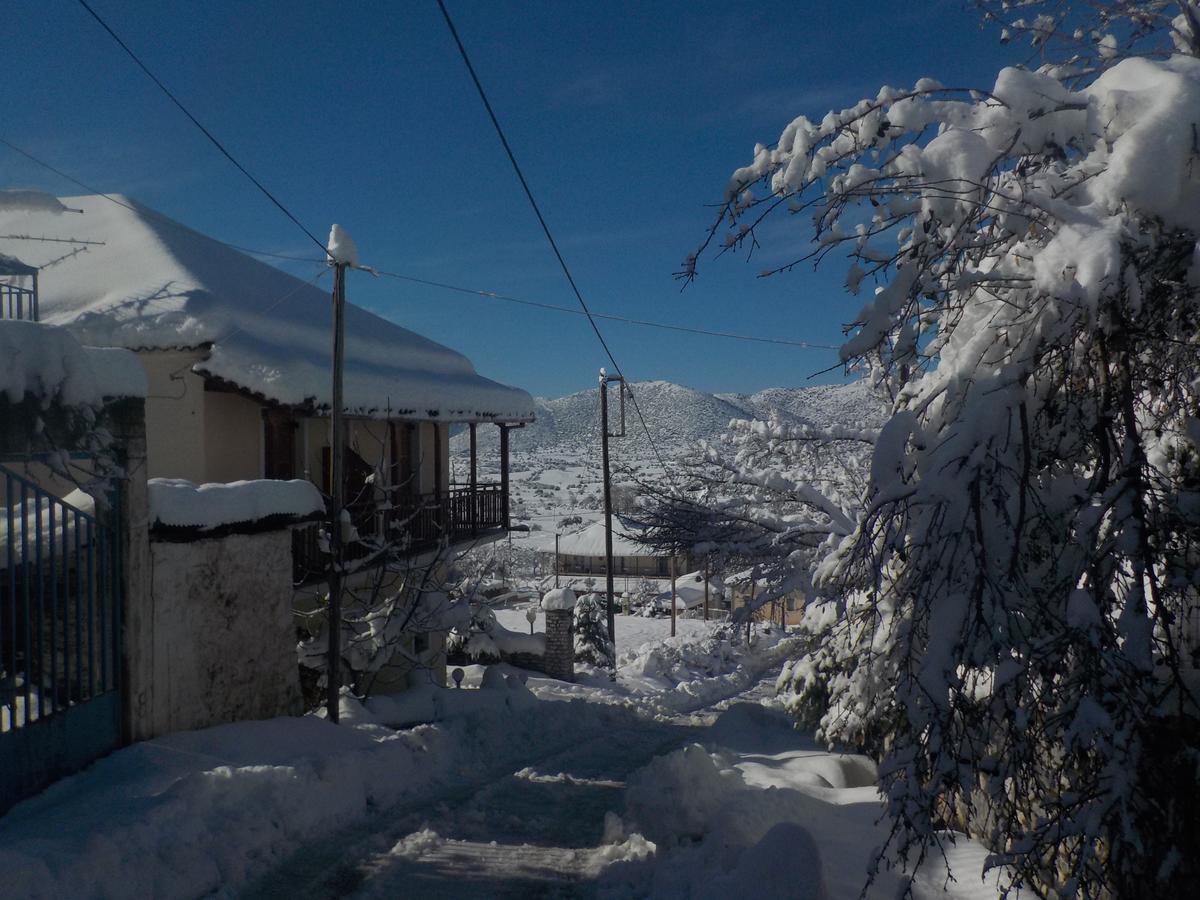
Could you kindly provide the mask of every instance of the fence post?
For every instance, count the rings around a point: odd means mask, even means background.
[[[149,519],[144,401],[129,399],[112,405],[110,429],[122,454],[123,475],[115,482],[116,496],[108,508],[115,545],[112,571],[121,654],[114,662],[123,709],[122,738],[127,743],[154,735],[155,717],[161,713],[155,702],[156,668],[167,663],[156,652],[148,529]]]

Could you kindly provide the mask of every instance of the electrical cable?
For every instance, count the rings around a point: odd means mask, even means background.
[[[443,0],[436,0],[467,70],[527,198],[575,296],[587,317],[590,324],[629,397],[643,429],[659,463],[668,477],[673,477],[649,429],[636,398],[595,320],[582,295],[518,163],[450,15]]]
[[[323,253],[326,249],[325,244],[309,231],[290,210],[286,207],[226,149],[223,145],[184,105],[100,16],[89,4],[86,0],[77,1],[100,25],[129,56],[135,63],[209,140],[228,160],[260,190],[266,197],[315,243]]]
[[[792,347],[800,349],[839,350],[839,346],[705,329],[671,323],[657,322],[590,310],[590,316],[640,327],[648,327],[698,335]],[[589,315],[584,310],[522,298],[493,291],[471,288],[380,269],[372,269],[373,274],[449,291],[522,305],[533,308],[575,315]],[[35,156],[23,148],[0,136],[0,143],[39,166],[90,193],[137,214],[150,217],[165,225],[190,232],[196,230],[147,207],[135,207],[90,185]],[[248,247],[211,237],[214,241],[239,252],[289,261],[325,265],[325,260],[278,253]],[[23,239],[53,241],[67,243],[103,243],[53,238],[0,234],[0,239]]]
[[[636,319],[614,314],[591,311],[593,317],[632,325],[678,331],[700,335],[789,346],[806,349],[839,350],[837,346],[729,332],[716,331],[675,324]],[[526,306],[576,315],[588,315],[584,311],[569,307],[521,298],[486,290],[468,288],[455,285],[377,269],[373,269],[375,274],[455,292],[509,302]]]
[[[82,181],[34,155],[0,135],[0,143],[39,166],[92,194],[97,195],[117,205],[140,215],[147,215],[172,227],[189,231],[195,230],[166,216],[146,207],[135,207]],[[326,260],[282,254],[250,248],[215,238],[209,238],[226,246],[244,253],[292,261],[324,264]]]
[[[803,349],[838,350],[839,346],[704,329],[676,324],[636,319],[609,313],[590,311],[592,317],[643,327],[649,327],[707,336],[795,347]],[[135,207],[82,181],[34,155],[0,135],[0,143],[39,166],[88,192],[135,213],[148,216],[168,226],[189,231],[193,229],[147,207]],[[588,315],[585,311],[559,305],[525,299],[492,291],[464,287],[389,271],[374,269],[375,274],[450,291],[576,315]],[[325,264],[322,259],[284,254],[247,247],[215,238],[210,238],[229,248],[252,255],[313,264]],[[21,238],[21,235],[0,235],[0,238]],[[67,240],[51,238],[36,238],[42,240]]]

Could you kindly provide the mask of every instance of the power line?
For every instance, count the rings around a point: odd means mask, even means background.
[[[518,163],[454,24],[443,0],[436,0],[463,61],[526,196],[563,272],[613,368],[622,380],[622,390],[626,390],[657,459],[668,476],[670,471],[653,438],[634,394],[628,387],[628,382],[608,345],[582,295]]]
[[[807,349],[838,350],[838,346],[705,329],[673,323],[658,322],[594,311],[590,311],[593,317],[643,327],[649,327],[707,336]],[[50,172],[84,190],[139,215],[148,216],[165,225],[182,230],[195,231],[189,227],[148,207],[136,207],[93,186],[41,159],[25,149],[0,136],[0,144]],[[476,289],[389,271],[373,269],[378,275],[459,293],[575,315],[588,315],[584,310],[522,298],[494,291]],[[243,253],[295,262],[325,265],[323,259],[285,254],[248,247],[216,238],[210,238],[225,246]],[[59,242],[76,244],[99,243],[74,239],[44,237],[19,234],[4,234],[0,238]]]
[[[195,230],[147,207],[137,208],[114,197],[90,185],[37,157],[27,150],[0,136],[0,143],[39,166],[92,194],[99,196],[117,205],[140,215],[147,215],[169,226],[190,231]],[[326,260],[277,253],[250,248],[217,239],[210,238],[228,247],[246,253],[286,260],[323,264]]]
[[[226,149],[223,145],[183,104],[116,33],[85,0],[78,0],[79,4],[87,11],[129,56],[135,63],[234,166],[254,184],[266,197],[298,227],[324,252],[326,246],[305,227],[293,213],[286,207]]]
[[[619,315],[592,311],[591,315],[598,319],[604,319],[632,325],[670,330],[700,335],[796,347],[806,349],[839,350],[837,346],[729,332],[710,330],[676,324],[636,319]],[[492,291],[476,289],[375,269],[375,274],[455,292],[508,302],[536,308],[578,315],[588,315],[582,310],[503,294]]]

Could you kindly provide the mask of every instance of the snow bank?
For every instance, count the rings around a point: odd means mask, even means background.
[[[614,862],[602,874],[600,896],[650,896],[668,898],[716,898],[739,896],[794,898],[851,898],[860,896],[875,846],[880,845],[888,830],[873,763],[867,758],[805,749],[738,753],[720,745],[723,736],[743,737],[746,724],[756,735],[747,743],[789,743],[793,748],[811,746],[807,738],[794,732],[784,716],[772,725],[768,717],[747,713],[743,704],[722,715],[709,734],[715,745],[694,744],[655,759],[628,779],[625,820],[606,823],[606,837],[625,846],[648,842],[654,852],[637,857],[611,852]],[[986,882],[981,877],[985,851],[963,835],[942,835],[955,841],[946,854],[954,880],[948,884],[942,858],[928,859],[914,877],[914,896],[920,900],[995,900],[995,877]],[[866,894],[871,898],[895,897],[902,875],[885,870]]]
[[[252,879],[298,851],[395,804],[423,802],[499,777],[529,758],[597,738],[629,720],[629,711],[600,706],[556,703],[550,710],[510,680],[502,690],[443,691],[441,702],[450,713],[437,724],[398,732],[377,723],[394,717],[379,701],[371,701],[376,714],[344,696],[340,727],[314,716],[240,723],[162,737],[120,750],[0,816],[0,894],[37,900],[66,897],[179,898],[235,895]]]
[[[69,406],[100,406],[106,398],[145,397],[146,392],[145,374],[135,355],[125,351],[83,347],[70,332],[46,324],[15,320],[0,320],[0,391],[10,402],[20,403],[28,393],[45,402],[57,401]]]
[[[457,719],[488,713],[498,715],[517,709],[526,709],[537,702],[517,673],[507,673],[498,667],[488,667],[476,689],[462,689],[444,688],[435,684],[417,686],[398,694],[377,696],[368,699],[364,705],[370,721],[392,727],[399,727]]]
[[[63,198],[85,214],[71,219],[71,236],[104,243],[57,264],[40,279],[41,310],[44,321],[65,325],[85,344],[131,348],[210,347],[208,357],[194,369],[286,405],[330,406],[330,299],[328,291],[250,257],[124,197],[115,195],[128,209],[99,196]],[[458,421],[531,421],[535,406],[528,393],[482,378],[465,356],[353,305],[346,304],[345,408],[350,414]],[[61,220],[50,212],[0,209],[0,233],[62,234]],[[18,254],[32,265],[43,265],[60,252],[47,248],[41,251],[0,238],[0,251]]]
[[[325,511],[324,499],[315,486],[307,480],[260,480],[232,482],[227,484],[213,483],[199,485],[183,479],[154,478],[147,481],[151,525],[212,529],[228,525],[258,521],[274,516],[308,517]]]
[[[547,592],[541,600],[541,609],[545,611],[570,611],[575,608],[576,598],[574,591],[569,588],[556,588]]]

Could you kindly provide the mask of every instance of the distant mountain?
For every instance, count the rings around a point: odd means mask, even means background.
[[[731,419],[780,417],[784,421],[825,426],[833,424],[881,423],[883,414],[865,382],[800,388],[771,388],[752,394],[711,394],[666,381],[634,382],[633,387],[639,407],[656,442],[664,453],[673,454],[683,451],[700,439],[713,439],[725,431]],[[535,398],[537,421],[510,434],[513,451],[591,452],[599,438],[599,392],[594,388],[558,398]],[[649,460],[653,454],[632,403],[626,401],[626,435],[616,453]],[[479,428],[478,437],[480,448],[491,453],[498,440],[497,428]],[[610,393],[611,429],[619,428],[619,408],[615,387]],[[466,453],[469,443],[465,433],[459,433],[451,439],[451,452]]]

